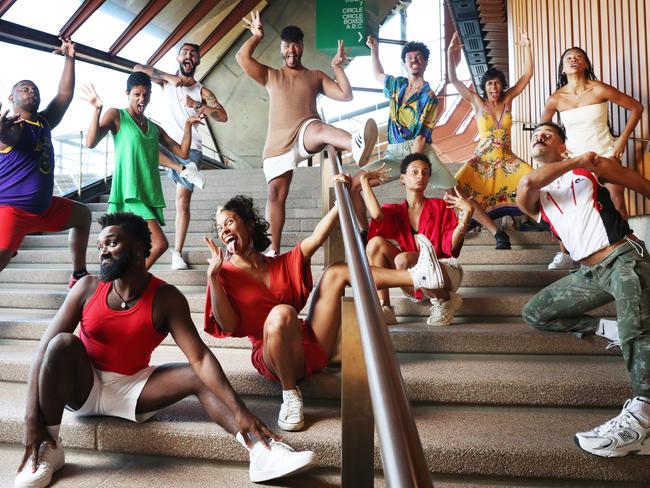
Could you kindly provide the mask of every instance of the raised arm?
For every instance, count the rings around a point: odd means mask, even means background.
[[[194,125],[202,123],[202,117],[190,117],[185,121],[183,138],[180,144],[176,143],[160,126],[157,126],[159,131],[159,142],[171,152],[182,159],[188,159],[191,145],[192,135],[191,133],[193,124]]]
[[[518,44],[524,48],[524,72],[522,75],[512,87],[506,91],[505,96],[508,102],[515,98],[517,96],[523,91],[530,81],[533,75],[533,69],[534,71],[531,43],[527,33],[526,29],[521,29],[521,36]]]
[[[192,99],[188,94],[186,97],[186,106],[194,109],[198,111],[200,115],[206,115],[218,122],[226,122],[228,118],[225,108],[221,105],[212,91],[205,87],[202,87],[201,94],[201,99],[200,101]]]
[[[366,45],[370,48],[373,73],[374,78],[383,86],[385,81],[385,73],[379,59],[378,46],[378,40],[374,36],[370,35],[367,38]]]
[[[161,304],[160,313],[155,308],[154,315],[154,323],[166,323],[168,329],[176,343],[186,356],[194,372],[208,388],[230,411],[233,415],[239,432],[247,439],[249,434],[253,435],[268,446],[268,437],[278,439],[261,421],[251,414],[241,398],[236,394],[225,375],[219,362],[201,339],[191,319],[189,307],[186,299],[175,287],[169,285],[159,288],[156,298],[156,304]]]
[[[375,220],[380,222],[383,221],[383,211],[379,202],[371,187],[381,185],[385,179],[389,176],[390,168],[386,168],[384,163],[376,171],[362,172],[360,179],[363,199],[370,217]]]
[[[601,83],[598,90],[601,91],[604,98],[630,111],[631,113],[625,126],[619,137],[615,141],[613,156],[620,159],[626,147],[629,138],[632,134],[636,126],[640,119],[644,109],[642,104],[635,99],[607,84]]]
[[[451,250],[453,255],[457,255],[463,243],[473,216],[474,208],[471,204],[459,191],[457,187],[454,187],[455,195],[446,192],[443,198],[448,204],[448,208],[452,208],[456,211],[458,218],[458,223],[452,234]]]
[[[224,261],[223,250],[210,238],[204,235],[203,239],[212,256],[208,260],[209,266],[207,272],[207,277],[210,288],[210,298],[213,315],[220,326],[225,332],[233,332],[240,326],[240,318],[234,309],[219,279],[219,274]]]
[[[114,135],[119,129],[119,112],[113,108],[108,110],[106,114],[100,119],[103,106],[103,102],[95,90],[94,86],[90,84],[81,87],[82,93],[80,99],[87,101],[94,109],[91,119],[90,125],[87,132],[86,141],[86,145],[90,148],[94,148],[107,134],[110,130]]]
[[[252,57],[255,49],[262,39],[264,35],[263,27],[260,19],[259,12],[251,13],[250,20],[243,17],[244,26],[250,30],[252,35],[240,48],[236,55],[237,62],[247,75],[263,86],[267,83],[269,67],[260,63]]]
[[[180,76],[175,75],[164,72],[153,67],[148,65],[144,65],[136,64],[133,68],[133,72],[142,72],[150,76],[152,81],[157,84],[162,86],[166,83],[169,83],[175,86],[181,85],[182,80]]]
[[[63,304],[52,320],[40,339],[36,352],[32,360],[32,365],[28,377],[25,417],[25,454],[19,468],[19,472],[25,463],[31,460],[36,466],[39,447],[43,441],[52,440],[42,419],[39,404],[39,377],[45,352],[51,340],[61,333],[73,333],[79,323],[84,303],[97,286],[98,278],[89,276],[81,279],[68,294]]]
[[[338,220],[338,207],[335,205],[320,221],[316,226],[312,234],[308,237],[301,241],[300,246],[302,255],[308,259],[320,248],[327,239],[331,233]],[[341,173],[333,177],[333,182],[341,182],[349,188],[351,181],[349,175]]]
[[[59,124],[72,100],[74,92],[75,82],[75,49],[74,45],[68,37],[62,40],[61,47],[53,52],[65,56],[63,72],[60,80],[57,94],[48,105],[40,114],[48,121],[51,128],[55,127]]]
[[[454,33],[447,51],[447,64],[449,81],[456,89],[462,98],[473,106],[478,102],[474,98],[479,96],[467,88],[464,83],[457,79],[456,64],[455,58],[462,48],[463,47],[457,33]]]
[[[335,76],[335,81],[325,74],[320,71],[322,90],[324,95],[332,99],[339,101],[349,101],[353,99],[353,95],[351,86],[343,68],[343,64],[347,58],[345,53],[343,41],[339,39],[338,44],[338,50],[331,63]]]

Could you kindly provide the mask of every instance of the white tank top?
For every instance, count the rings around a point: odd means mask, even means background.
[[[179,144],[182,142],[184,130],[185,122],[189,117],[196,116],[197,110],[190,108],[185,105],[185,100],[187,95],[197,101],[202,101],[201,93],[202,85],[198,82],[189,87],[175,86],[170,83],[164,83],[163,94],[166,104],[165,119],[163,123],[163,128],[168,135]],[[201,137],[196,126],[192,127],[192,136],[191,149],[202,151]]]

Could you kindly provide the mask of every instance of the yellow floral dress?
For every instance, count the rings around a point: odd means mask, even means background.
[[[522,215],[516,204],[516,191],[519,180],[522,176],[532,171],[532,167],[520,159],[511,152],[510,141],[510,133],[512,125],[512,117],[508,106],[504,107],[501,117],[497,118],[487,106],[483,104],[480,114],[476,117],[480,140],[473,157],[464,164],[455,176],[462,191],[468,196],[473,196],[492,219],[507,215]]]

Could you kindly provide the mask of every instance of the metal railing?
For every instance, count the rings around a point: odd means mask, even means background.
[[[342,239],[349,270],[357,319],[345,325],[342,332],[342,486],[358,488],[372,485],[373,475],[373,415],[379,440],[385,477],[390,487],[431,487],[432,483],[411,409],[406,393],[395,351],[384,320],[375,286],[353,211],[348,190],[341,182],[335,182],[334,193],[339,210],[339,216]],[[327,146],[330,173],[334,175],[340,173],[341,167],[334,147]],[[368,396],[368,390],[372,406],[372,417],[368,410],[362,408]],[[329,193],[329,184],[324,183],[329,176],[323,175],[323,191]],[[326,260],[333,256],[326,250]],[[354,322],[358,323],[358,332],[354,330]],[[367,376],[359,373],[367,369]],[[324,172],[327,165],[321,164]]]

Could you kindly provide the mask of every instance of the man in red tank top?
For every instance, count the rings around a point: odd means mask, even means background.
[[[297,452],[282,442],[257,418],[251,413],[229,383],[218,361],[200,338],[191,318],[187,300],[178,289],[149,274],[145,268],[145,260],[151,249],[151,236],[144,219],[129,213],[114,213],[99,218],[101,229],[97,243],[100,256],[100,275],[82,278],[68,295],[63,305],[43,335],[30,372],[25,419],[25,454],[15,481],[15,487],[43,487],[49,485],[53,473],[62,467],[65,461],[59,433],[64,408],[80,415],[109,415],[139,422],[147,420],[158,411],[190,395],[196,395],[210,417],[232,435],[250,451],[250,479],[256,482],[277,478],[306,468],[314,462],[315,456],[311,451]],[[190,363],[149,366],[151,353],[169,333],[188,359]],[[73,334],[80,323],[79,338]]]

